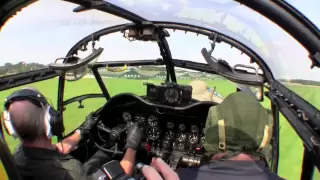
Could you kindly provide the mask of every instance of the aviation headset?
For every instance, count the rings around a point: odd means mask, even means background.
[[[46,131],[46,135],[49,139],[53,136],[61,136],[64,131],[64,127],[62,119],[61,114],[57,111],[51,106],[50,105],[47,100],[41,93],[36,91],[37,90],[29,89],[22,89],[14,92],[9,96],[5,99],[3,116],[2,117],[4,121],[4,125],[7,132],[7,133],[15,138],[19,137],[19,136],[16,132],[13,126],[10,118],[9,107],[13,102],[17,101],[26,100],[37,106],[41,108],[44,108],[45,112],[44,119]]]

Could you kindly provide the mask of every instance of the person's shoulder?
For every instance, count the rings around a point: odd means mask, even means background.
[[[274,173],[270,171],[269,171],[268,175],[268,179],[277,180],[285,180],[285,179],[281,177],[275,173]]]
[[[66,170],[62,173],[64,174],[60,174],[63,178],[61,179],[66,180],[96,180],[93,177],[84,175],[85,174],[78,173],[74,171]]]
[[[61,158],[57,159],[56,160],[54,164],[55,167],[58,168],[62,168],[68,171],[73,171],[75,172],[83,175],[84,173],[84,168],[82,163],[75,159],[67,159],[69,158],[64,159],[63,155]]]
[[[26,160],[25,159],[25,155],[22,149],[21,143],[20,145],[18,145],[15,149],[12,154],[13,155],[13,159],[14,159],[16,163],[20,163],[18,162]]]
[[[221,162],[215,162],[203,165],[196,169],[186,168],[178,168],[176,171],[180,179],[206,180],[221,179],[229,179],[250,180],[254,179],[254,180],[258,179],[263,180],[267,179],[278,180],[285,180],[276,174],[270,171],[270,169],[265,166],[262,161],[257,162],[243,161],[223,161]]]
[[[18,144],[15,148],[13,152],[13,156],[14,155],[18,154],[22,152],[22,145],[20,144]]]
[[[176,171],[177,175],[178,173],[179,179],[186,179],[199,180],[212,179],[212,176],[210,179],[210,175],[204,171],[202,170],[204,169],[198,168],[200,169],[190,168],[178,168]]]
[[[74,163],[73,160],[61,161],[60,159],[57,159],[49,161],[43,162],[42,163],[41,168],[39,168],[39,172],[40,172],[44,175],[43,177],[49,176],[52,177],[57,177],[57,179],[66,180],[76,180],[88,179],[85,175],[82,167],[77,164]]]

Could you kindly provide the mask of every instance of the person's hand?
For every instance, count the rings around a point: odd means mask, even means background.
[[[75,149],[79,142],[80,142],[81,138],[81,134],[80,134],[76,132],[74,133],[70,136],[67,137],[60,142],[59,141],[56,145],[55,143],[55,148],[60,152],[58,153],[64,154],[68,154]]]
[[[56,144],[55,145],[55,146],[59,153],[64,154],[68,154],[72,151],[73,151],[75,147],[74,142],[67,139],[66,140],[62,140],[62,141]]]
[[[86,117],[85,121],[79,128],[81,136],[81,139],[86,139],[90,133],[90,130],[96,125],[98,121],[97,118],[93,117],[93,112],[92,112]]]
[[[142,136],[143,138],[143,130],[139,127],[137,123],[135,123],[135,124],[129,127],[127,131],[127,135],[125,149],[130,148],[136,150],[140,147]]]
[[[146,165],[145,164],[142,168],[142,172],[144,176],[147,180],[179,180],[179,178],[178,174],[174,171],[160,158],[153,158],[151,163],[150,166]]]

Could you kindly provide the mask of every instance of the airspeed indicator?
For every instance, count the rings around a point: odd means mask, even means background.
[[[161,132],[160,128],[158,127],[150,127],[147,132],[148,136],[149,139],[152,140],[156,140],[160,138]]]
[[[150,116],[149,116],[148,120],[148,124],[153,127],[158,126],[158,118],[156,116],[152,115]]]

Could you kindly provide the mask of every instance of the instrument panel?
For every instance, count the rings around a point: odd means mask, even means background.
[[[128,126],[134,123],[138,123],[141,128],[145,131],[146,137],[144,141],[151,149],[161,149],[161,151],[181,151],[186,152],[201,153],[203,148],[204,134],[204,129],[205,119],[201,120],[198,119],[194,116],[187,116],[182,114],[176,115],[170,115],[163,113],[156,112],[148,113],[139,113],[126,111],[122,111],[120,116],[123,122],[125,122]]]
[[[164,96],[153,96],[155,92],[153,91],[154,85],[148,85],[149,90],[146,96],[139,96],[127,93],[115,97],[107,102],[99,111],[99,124],[97,134],[97,141],[104,144],[100,147],[97,142],[95,144],[98,148],[110,148],[123,149],[126,141],[126,128],[136,123],[145,133],[142,140],[141,146],[136,156],[142,155],[143,158],[160,157],[169,162],[171,168],[176,168],[180,158],[183,163],[179,164],[189,167],[199,165],[203,156],[205,155],[205,150],[203,146],[205,137],[204,128],[208,113],[209,108],[217,104],[213,102],[195,102],[190,100],[189,88],[180,86],[171,85],[167,84],[166,86],[158,87],[159,92]],[[176,93],[172,91],[173,87],[180,91],[180,97],[178,102],[175,97]]]
[[[194,167],[198,166],[205,154],[204,143],[205,134],[204,130],[209,108],[215,105],[214,103],[200,102],[194,102],[187,106],[169,106],[165,104],[155,104],[149,101],[149,97],[137,97],[125,94],[122,98],[118,98],[117,101],[108,101],[108,106],[104,106],[100,111],[99,117],[101,126],[99,127],[106,127],[111,130],[115,129],[116,133],[112,134],[112,136],[105,130],[101,129],[97,131],[98,139],[101,139],[101,143],[103,143],[103,147],[114,147],[114,142],[109,143],[109,138],[117,139],[117,144],[116,148],[122,149],[125,145],[126,132],[117,136],[117,128],[123,129],[124,125],[128,127],[136,123],[145,132],[137,156],[141,155],[142,158],[159,157],[167,161],[171,168],[176,168],[180,158],[181,160],[179,166]]]

